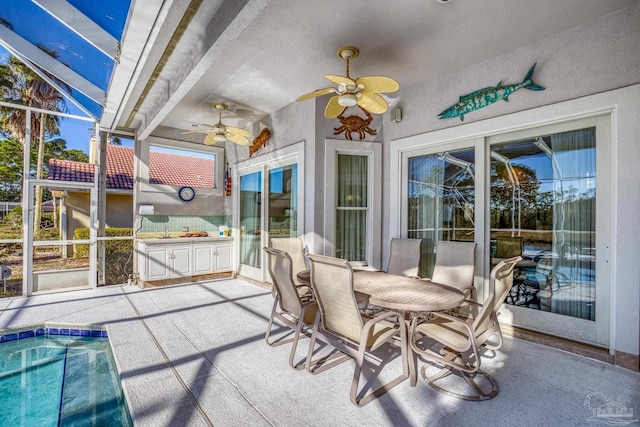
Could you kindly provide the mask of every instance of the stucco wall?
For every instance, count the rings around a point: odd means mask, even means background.
[[[128,194],[107,194],[106,227],[133,227],[132,195]],[[81,192],[70,192],[66,198],[67,214],[67,229],[69,233],[69,239],[73,238],[73,229],[81,227],[89,227],[89,217],[90,197],[89,193]]]
[[[136,144],[135,149],[136,160],[134,166],[134,175],[136,179],[134,184],[136,213],[139,205],[153,205],[155,209],[155,215],[182,215],[205,216],[216,216],[231,215],[231,198],[224,195],[224,167],[228,157],[223,147],[219,146],[202,146],[202,138],[200,134],[188,135],[183,135],[180,130],[159,126],[149,138]],[[151,145],[189,151],[194,149],[216,155],[215,189],[196,188],[196,197],[190,202],[181,201],[178,195],[178,187],[167,185],[157,185],[149,183],[149,150]]]

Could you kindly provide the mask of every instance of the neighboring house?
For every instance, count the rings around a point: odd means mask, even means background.
[[[107,145],[106,206],[106,227],[133,227],[133,219],[134,149],[130,147]],[[212,188],[214,184],[214,163],[212,159],[155,151],[150,152],[150,175],[149,180],[151,184],[177,186],[191,186],[201,188]],[[74,228],[89,226],[90,193],[85,190],[67,190],[58,190],[58,197],[62,196],[61,209],[61,239],[72,239]],[[81,162],[53,159],[49,161],[48,179],[58,181],[94,182],[93,163],[96,153],[92,145],[89,162]],[[54,183],[51,190],[55,190]]]

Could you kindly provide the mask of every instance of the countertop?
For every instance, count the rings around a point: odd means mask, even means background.
[[[137,239],[138,242],[143,243],[148,245],[153,244],[170,244],[181,243],[200,242],[204,243],[206,242],[229,241],[233,241],[233,237],[229,236],[219,237],[221,236],[210,236],[206,237],[179,237],[157,238],[141,238]]]

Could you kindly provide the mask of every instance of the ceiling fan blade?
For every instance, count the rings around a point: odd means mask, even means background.
[[[335,92],[335,88],[325,88],[323,89],[317,90],[307,94],[301,96],[296,99],[296,101],[302,101],[316,97],[325,95],[330,93],[334,93]]]
[[[379,93],[394,92],[399,90],[399,84],[394,80],[388,77],[380,76],[369,76],[367,77],[361,77],[356,79],[356,84],[360,85],[361,83],[365,87],[362,91],[371,92],[381,92]]]
[[[228,139],[229,135],[239,136],[247,138],[251,138],[252,134],[248,131],[244,129],[236,127],[230,126],[226,126],[227,132],[227,137]]]
[[[382,97],[376,93],[372,92],[361,92],[362,97],[361,95],[358,99],[357,104],[364,109],[373,114],[381,114],[387,111],[388,106],[386,101]]]
[[[181,132],[181,134],[188,134],[199,133],[203,133],[205,134],[210,133],[211,130],[209,129],[197,129],[199,130],[194,130]]]
[[[325,109],[324,114],[326,118],[334,118],[340,115],[346,108],[338,103],[339,96],[333,96],[329,101]]]
[[[216,144],[216,142],[212,133],[210,133],[205,137],[204,142],[204,144],[207,145],[212,145]]]
[[[227,141],[228,140],[236,144],[243,146],[249,145],[249,140],[245,137],[241,135],[231,133],[227,135],[226,134]]]
[[[342,84],[354,86],[357,85],[355,81],[349,78],[344,76],[336,75],[325,74],[324,77],[335,84],[339,85]]]

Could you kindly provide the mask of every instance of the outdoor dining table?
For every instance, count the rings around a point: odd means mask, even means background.
[[[465,294],[459,289],[427,280],[391,274],[381,271],[355,270],[353,274],[354,290],[357,300],[363,302],[389,310],[402,313],[408,325],[413,315],[453,309],[459,307],[465,300]],[[410,385],[415,387],[417,380],[416,357],[408,346],[407,351],[410,373]],[[310,284],[310,272],[306,270],[298,273],[297,278],[301,283]]]

